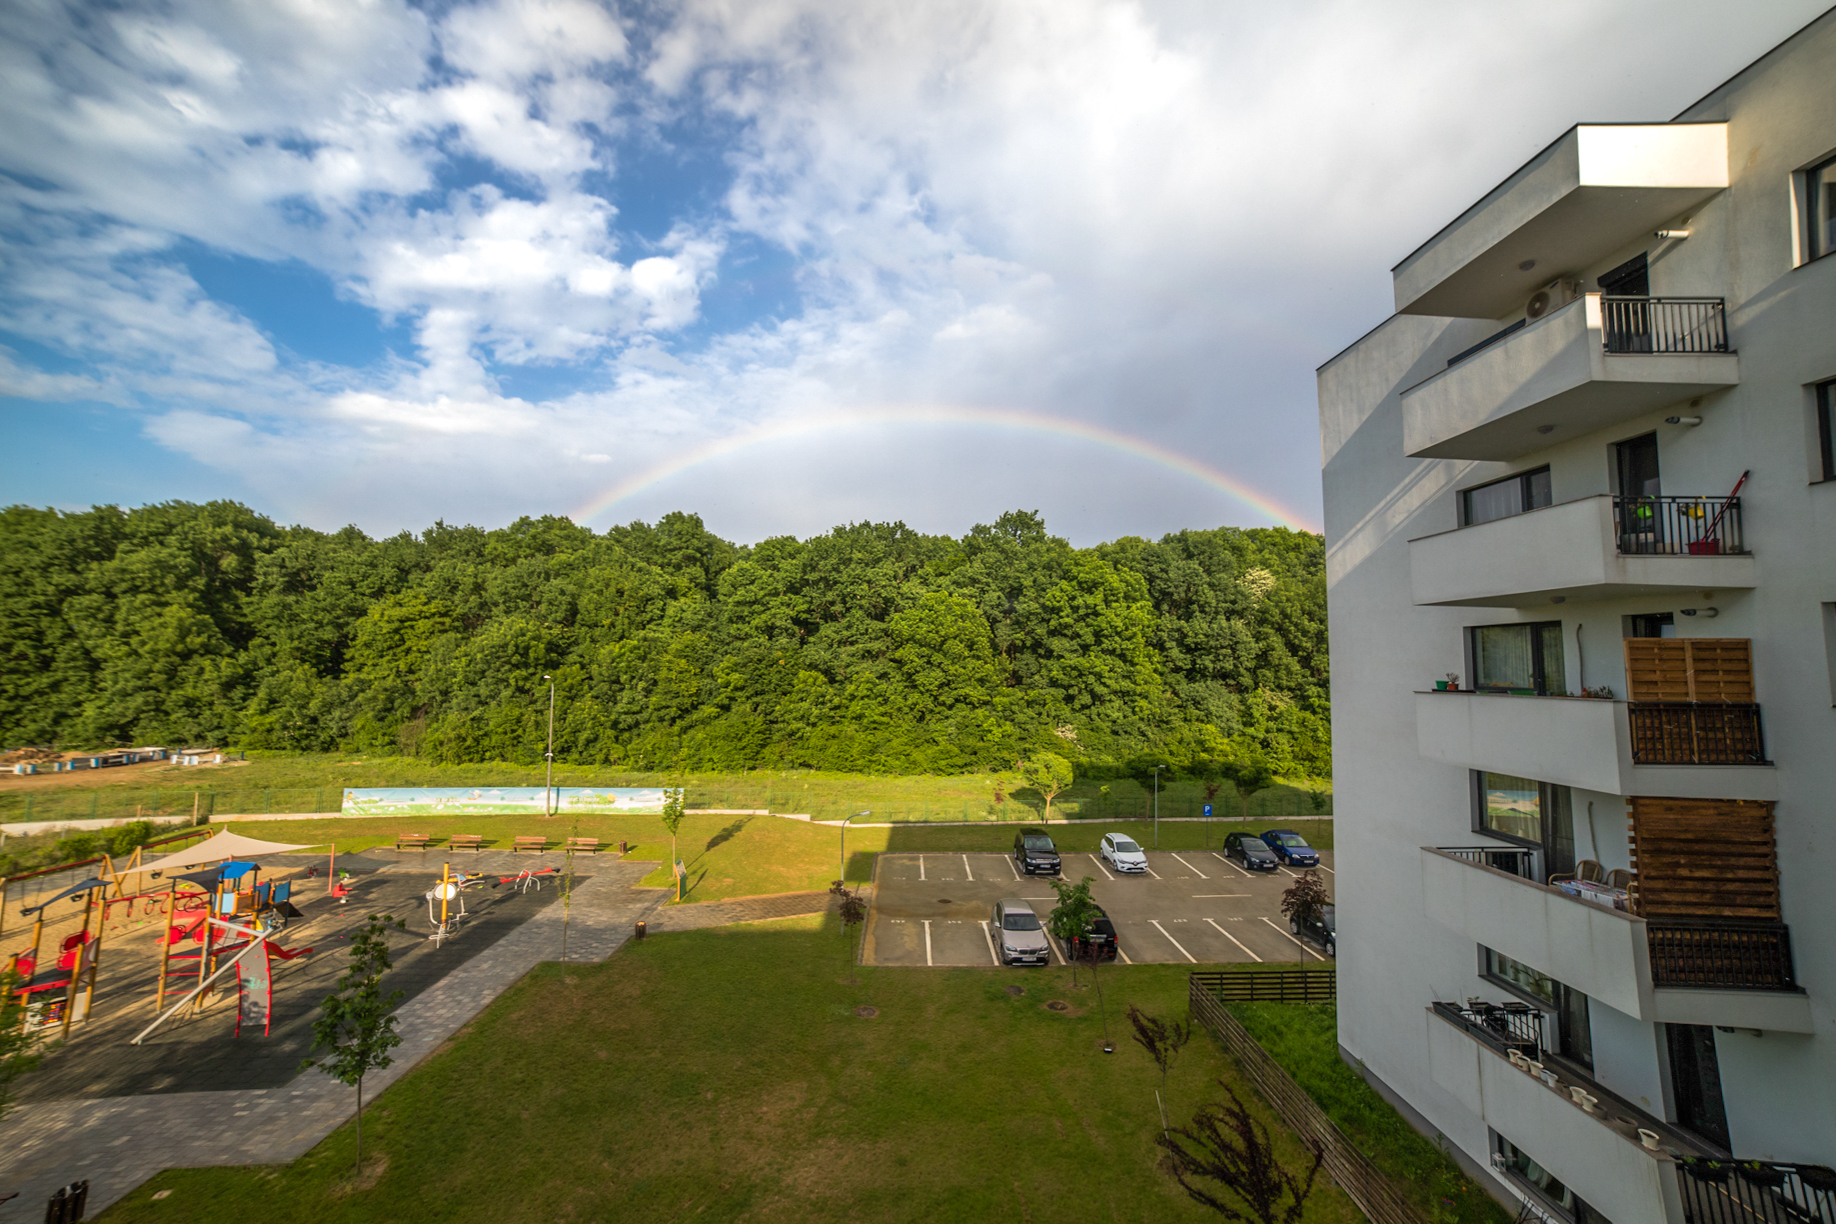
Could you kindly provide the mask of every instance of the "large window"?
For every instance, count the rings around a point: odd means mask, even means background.
[[[1571,790],[1567,787],[1489,771],[1475,771],[1476,809],[1473,825],[1475,831],[1542,851],[1541,870],[1531,870],[1531,877],[1542,880],[1551,874],[1573,872],[1575,865]]]
[[[1548,1049],[1586,1070],[1592,1071],[1591,1026],[1587,996],[1525,964],[1489,948],[1483,948],[1483,975],[1507,987],[1527,1000],[1546,1007],[1544,1042]]]
[[[1817,384],[1816,393],[1818,432],[1821,455],[1822,480],[1836,480],[1836,379]]]
[[[1551,504],[1551,481],[1549,468],[1545,467],[1462,491],[1462,525],[1470,526],[1515,515]]]
[[[1472,627],[1470,631],[1473,685],[1476,691],[1565,696],[1565,669],[1561,621],[1536,623]]]
[[[1807,261],[1836,251],[1836,158],[1832,158],[1805,172],[1806,236],[1805,254]]]
[[[1491,1137],[1498,1164],[1510,1177],[1531,1188],[1535,1196],[1554,1211],[1536,1214],[1541,1218],[1567,1219],[1579,1224],[1611,1224],[1610,1220],[1577,1196],[1552,1173],[1506,1138],[1492,1130]]]
[[[1519,992],[1553,1009],[1558,1003],[1559,984],[1553,979],[1526,965],[1487,947],[1484,951],[1486,976],[1511,985]]]

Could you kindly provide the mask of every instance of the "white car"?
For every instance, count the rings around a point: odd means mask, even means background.
[[[1148,869],[1145,854],[1136,842],[1119,832],[1104,835],[1100,843],[1100,858],[1108,863],[1115,871],[1127,874],[1146,873]]]

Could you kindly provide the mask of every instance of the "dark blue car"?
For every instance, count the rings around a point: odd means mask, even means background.
[[[1291,830],[1273,829],[1264,833],[1261,838],[1280,862],[1293,866],[1302,867],[1317,867],[1320,861],[1318,853],[1301,837]]]

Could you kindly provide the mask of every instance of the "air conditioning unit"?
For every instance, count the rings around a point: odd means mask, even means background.
[[[1580,295],[1580,284],[1576,279],[1564,277],[1552,282],[1531,296],[1524,306],[1527,320],[1534,321],[1576,300]]]

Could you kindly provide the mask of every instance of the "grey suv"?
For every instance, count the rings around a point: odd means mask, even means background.
[[[1062,865],[1060,857],[1050,836],[1042,829],[1028,827],[1016,834],[1013,847],[1013,855],[1016,865],[1026,874],[1060,874]]]
[[[1005,965],[1028,964],[1046,965],[1049,959],[1047,936],[1037,915],[1028,902],[1015,896],[999,900],[992,909],[991,930],[998,942],[1001,963]]]

